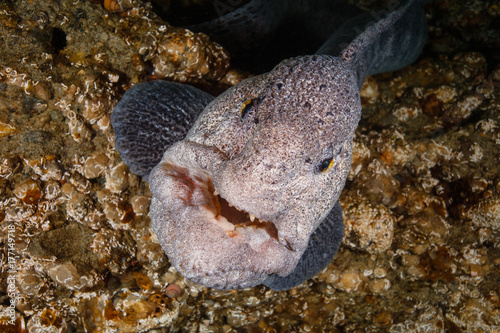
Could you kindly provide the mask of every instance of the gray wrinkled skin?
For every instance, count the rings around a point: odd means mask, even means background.
[[[140,173],[150,182],[152,197],[150,212],[153,228],[157,234],[160,244],[177,270],[188,279],[203,285],[220,289],[243,288],[264,284],[276,290],[288,289],[315,275],[325,267],[338,250],[344,232],[341,209],[337,201],[345,183],[352,159],[352,139],[361,114],[359,89],[367,75],[401,68],[414,61],[425,43],[426,29],[422,1],[414,0],[394,9],[364,15],[346,23],[324,43],[319,51],[338,55],[319,54],[284,60],[270,72],[246,80],[214,99],[195,88],[167,82],[146,83],[132,87],[116,106],[111,119],[116,135],[116,147],[132,171]],[[181,130],[201,113],[183,140],[176,142],[181,134]],[[165,151],[160,162],[156,157]]]
[[[219,288],[241,288],[258,285],[270,274],[287,275],[293,270],[307,246],[309,237],[335,204],[343,187],[351,163],[353,134],[360,116],[361,108],[356,80],[341,59],[328,56],[308,56],[284,61],[271,72],[248,80],[226,92],[206,107],[184,140],[172,146],[165,154],[161,162],[150,174],[150,183],[153,199],[151,206],[151,217],[160,242],[173,264],[184,276],[198,283]],[[256,216],[259,220],[272,222],[278,231],[277,240],[260,230],[256,231],[251,227],[235,229],[234,236],[229,237],[215,218],[207,218],[207,206],[211,207],[212,188],[206,185],[211,180],[216,191],[236,208]],[[249,98],[258,100],[242,121],[241,107]],[[334,161],[329,171],[323,173],[317,170],[322,161],[332,157]],[[185,179],[178,176],[179,171],[189,175],[189,179],[199,179],[198,183],[186,189]],[[172,165],[183,168],[183,171],[173,170]]]

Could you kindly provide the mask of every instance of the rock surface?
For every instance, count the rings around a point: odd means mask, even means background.
[[[338,255],[320,275],[287,292],[277,292],[261,287],[234,292],[221,292],[190,283],[173,270],[158,244],[147,214],[150,196],[148,184],[127,170],[113,147],[114,137],[109,122],[110,112],[127,87],[147,79],[163,77],[182,82],[189,82],[215,93],[244,77],[236,70],[230,69],[228,52],[204,36],[170,26],[155,14],[150,4],[138,0],[94,1],[18,1],[0,4],[0,218],[1,266],[0,279],[1,325],[9,325],[11,300],[17,296],[12,331],[94,332],[185,331],[216,332],[363,332],[494,332],[500,330],[500,145],[500,64],[492,50],[499,49],[498,20],[500,9],[495,1],[434,0],[427,7],[430,37],[425,53],[417,63],[398,72],[369,78],[362,89],[363,117],[355,138],[354,159],[349,179],[340,201],[345,211],[346,235]],[[167,287],[178,285],[181,292],[174,298],[167,297]]]

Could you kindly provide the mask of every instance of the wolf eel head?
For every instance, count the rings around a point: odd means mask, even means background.
[[[307,246],[310,235],[333,207],[341,192],[351,163],[352,138],[360,116],[361,107],[356,80],[345,62],[336,57],[316,55],[285,60],[270,72],[247,80],[225,92],[206,107],[184,140],[175,144],[166,151],[160,164],[154,168],[149,177],[153,197],[151,208],[152,222],[161,244],[173,264],[183,275],[197,283],[221,289],[240,288],[258,285],[271,274],[286,276],[293,270]]]

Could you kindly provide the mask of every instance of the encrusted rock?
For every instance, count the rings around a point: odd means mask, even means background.
[[[13,191],[15,195],[25,203],[30,204],[35,204],[41,199],[42,195],[41,189],[37,182],[32,179],[28,179],[22,183],[17,186]]]
[[[136,196],[131,198],[131,202],[133,210],[136,215],[146,215],[149,211],[149,207],[151,199],[149,197],[143,196]]]
[[[29,332],[42,332],[59,333],[63,333],[67,331],[68,326],[61,313],[53,308],[47,307],[41,311],[37,314],[31,317],[27,324],[27,328]]]
[[[378,86],[377,81],[375,80],[371,77],[367,77],[361,88],[360,93],[360,95],[362,102],[372,103],[376,102],[379,95]]]
[[[477,203],[470,206],[463,206],[460,211],[462,218],[469,220],[476,226],[481,227],[486,227],[491,228],[496,231],[500,229],[500,195],[494,195],[485,199],[484,199]]]
[[[128,167],[122,162],[116,166],[111,169],[109,173],[106,173],[106,188],[110,190],[113,193],[120,193],[127,189],[129,185],[129,174]]]
[[[109,158],[103,153],[97,153],[90,157],[85,161],[83,175],[89,179],[94,179],[104,174],[104,171],[108,168]]]
[[[157,240],[153,241],[152,237],[145,238],[137,242],[137,259],[141,265],[153,271],[156,271],[163,267],[167,265],[168,260]]]
[[[68,215],[77,221],[83,222],[85,218],[89,213],[93,206],[92,201],[89,197],[76,191],[72,191],[67,203],[67,211]]]
[[[158,54],[152,58],[152,62],[155,69],[154,74],[160,77],[164,77],[173,78],[179,81],[184,81],[204,78],[210,80],[215,80],[221,78],[226,72],[229,66],[229,57],[226,51],[222,47],[215,43],[209,41],[208,36],[191,32],[187,30],[177,29],[163,36],[158,45]]]
[[[92,251],[98,258],[100,263],[115,273],[120,273],[131,265],[131,262],[135,256],[136,250],[135,242],[130,235],[126,231],[114,230],[104,228],[95,234],[91,246]]]
[[[18,171],[18,170],[21,166],[21,161],[19,157],[17,156],[4,156],[0,157],[0,177],[7,178],[8,178],[16,172]]]
[[[344,221],[346,228],[344,242],[356,248],[362,249],[371,253],[381,252],[386,250],[391,246],[394,233],[394,226],[396,219],[391,213],[389,209],[382,205],[373,205],[364,201],[357,201],[353,202],[343,202],[344,216]]]
[[[363,290],[368,280],[362,273],[354,271],[346,271],[341,274],[339,279],[336,283],[335,286],[339,289],[348,293],[350,293]]]
[[[89,275],[82,275],[72,262],[68,261],[59,263],[52,265],[47,270],[48,275],[54,282],[59,284],[69,289],[74,290],[78,290],[91,287],[95,285],[100,279],[98,276],[93,274]]]

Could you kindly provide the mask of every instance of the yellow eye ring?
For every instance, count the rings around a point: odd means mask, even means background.
[[[254,99],[249,99],[244,102],[243,103],[240,109],[241,114],[241,118],[244,118],[246,114],[247,114],[253,104]]]
[[[333,161],[333,157],[331,158],[329,158],[322,161],[319,166],[318,169],[321,173],[324,173],[330,170],[332,167],[334,163]]]

